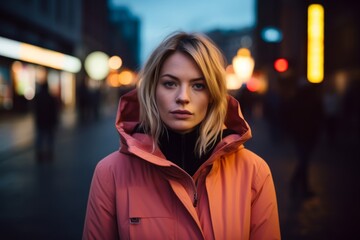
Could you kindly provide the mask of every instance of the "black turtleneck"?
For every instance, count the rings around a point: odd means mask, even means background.
[[[188,133],[184,134],[177,133],[169,129],[163,133],[159,140],[159,147],[168,160],[169,160],[176,164],[187,172],[191,176],[195,173],[200,166],[202,164],[210,157],[215,147],[220,140],[220,136],[217,140],[213,147],[208,149],[200,158],[199,155],[195,150],[196,142],[199,136],[199,125],[194,130]],[[223,138],[224,137],[234,132],[226,129],[223,134]]]
[[[168,160],[169,160],[176,164],[183,169],[190,175],[193,175],[199,167],[207,158],[209,154],[200,158],[199,159],[198,153],[194,152],[195,147],[199,134],[199,126],[191,132],[184,134],[180,134],[173,131],[169,129],[163,133],[159,140],[159,146],[161,150]]]
[[[159,147],[160,149],[167,159],[171,161],[186,171],[191,177],[203,163],[211,156],[212,152],[216,145],[220,140],[219,136],[217,140],[213,147],[208,149],[200,158],[195,149],[196,142],[199,136],[199,124],[194,130],[186,134],[182,134],[175,132],[168,128],[159,138]],[[223,137],[235,132],[233,130],[225,129],[223,133]],[[135,131],[138,132],[143,132],[138,126]]]

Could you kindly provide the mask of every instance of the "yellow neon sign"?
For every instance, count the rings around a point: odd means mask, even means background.
[[[307,78],[309,82],[314,83],[319,83],[323,81],[324,75],[324,9],[322,5],[318,4],[311,4],[308,8],[308,38],[307,61]]]

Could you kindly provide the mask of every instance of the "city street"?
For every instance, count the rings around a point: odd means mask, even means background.
[[[52,162],[36,163],[35,154],[31,141],[27,147],[22,145],[19,153],[16,149],[12,149],[0,155],[0,239],[81,239],[81,235],[88,192],[93,170],[97,162],[108,153],[118,148],[118,136],[114,129],[114,116],[106,116],[96,122],[89,122],[81,126],[70,125],[61,127],[58,132],[56,140],[55,158]],[[27,125],[24,130],[32,127],[32,121],[27,117],[24,121]],[[71,122],[72,115],[67,117],[66,121]],[[6,140],[5,136],[1,135],[1,141]],[[24,135],[24,139],[30,137]]]
[[[196,102],[194,109],[208,101],[212,107],[222,87],[221,81],[225,79],[227,91],[240,102],[242,112],[251,129],[252,138],[243,145],[265,160],[270,167],[276,191],[282,240],[346,240],[359,239],[360,193],[360,96],[360,15],[355,1],[250,0],[238,1],[169,1],[99,0],[95,1],[73,0],[1,1],[0,6],[0,240],[81,240],[90,186],[95,167],[100,160],[119,149],[120,140],[115,124],[118,97],[140,85],[151,91],[150,98],[160,99],[157,86],[159,78],[165,76],[174,80],[174,88],[196,92]],[[166,82],[161,100],[167,105],[170,91]],[[179,119],[188,119],[187,111],[170,111]],[[51,152],[38,150],[41,144],[55,148]],[[52,136],[53,126],[57,126],[54,140]],[[146,100],[150,96],[141,93]]]
[[[64,240],[81,239],[82,230],[89,187],[93,171],[96,164],[101,158],[118,148],[118,135],[114,127],[115,113],[115,107],[97,121],[90,121],[85,124],[76,124],[76,116],[69,114],[64,116],[56,140],[55,159],[51,162],[37,163],[34,157],[32,121],[31,115],[27,115],[19,119],[0,122],[0,141],[2,148],[0,148],[0,239],[5,240],[21,239],[54,240],[60,239]],[[358,138],[345,136],[335,147],[327,147],[323,137],[319,144],[311,162],[310,181],[316,194],[314,198],[304,199],[293,199],[289,197],[289,181],[296,159],[291,142],[284,139],[274,142],[270,139],[268,127],[261,118],[256,118],[249,122],[253,131],[253,138],[246,146],[251,149],[266,160],[272,170],[278,197],[281,228],[283,239],[357,239],[358,216],[360,212],[360,184],[357,167],[359,158],[358,145]]]

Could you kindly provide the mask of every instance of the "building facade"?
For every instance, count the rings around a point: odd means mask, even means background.
[[[126,7],[120,6],[113,6],[110,11],[110,34],[111,36],[109,40],[111,50],[123,59],[123,68],[126,68],[135,71],[139,70],[140,66],[140,53],[139,49],[140,45],[140,21],[138,17],[133,15],[130,10]]]
[[[0,46],[0,111],[26,111],[30,102],[36,94],[38,84],[42,81],[40,76],[46,73],[46,79],[49,83],[50,90],[52,94],[57,96],[62,103],[67,106],[71,106],[75,104],[75,75],[81,65],[80,60],[75,57],[78,46],[81,44],[81,14],[82,0],[35,0],[29,1],[15,0],[0,3],[0,35],[1,39]],[[70,70],[60,64],[61,59],[69,57],[72,60],[76,61],[77,69]]]
[[[65,107],[76,107],[78,95],[77,90],[88,77],[83,65],[87,56],[94,51],[101,51],[110,56],[117,55],[122,57],[125,66],[134,70],[139,66],[139,19],[127,11],[113,9],[107,0],[14,0],[0,3],[0,111],[4,112],[13,111],[27,111],[32,100],[36,94],[38,85],[42,81],[39,76],[45,74],[52,94],[57,96]],[[106,85],[106,80],[90,86],[101,89],[101,85]],[[69,68],[74,62],[78,65],[74,70]]]

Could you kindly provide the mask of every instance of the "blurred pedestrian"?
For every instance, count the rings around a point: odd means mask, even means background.
[[[50,94],[48,84],[45,80],[39,87],[39,92],[35,96],[34,100],[35,108],[35,118],[36,136],[36,140],[35,144],[36,146],[36,157],[39,162],[45,161],[49,161],[53,160],[54,154],[54,143],[55,133],[58,122],[58,114],[59,108],[57,100],[54,96]]]
[[[203,35],[178,32],[170,36],[157,47],[148,60],[140,73],[138,87],[122,97],[120,101],[116,124],[120,137],[121,145],[119,150],[112,153],[99,162],[95,170],[90,190],[83,234],[83,239],[255,239],[280,239],[280,234],[276,194],[270,169],[264,160],[243,145],[251,136],[251,131],[240,111],[239,103],[226,92],[225,67],[221,53],[209,38]]]
[[[291,103],[290,129],[294,142],[297,155],[297,162],[291,179],[290,192],[292,197],[303,197],[308,198],[314,196],[314,192],[309,183],[309,171],[310,161],[313,156],[314,151],[318,143],[323,123],[323,109],[320,86],[313,85],[302,79],[300,85],[296,91]]]
[[[344,116],[342,120],[345,125],[346,125],[344,130],[347,137],[353,142],[359,145],[360,135],[360,93],[359,95],[360,89],[360,78],[354,78],[349,80],[348,86],[346,87],[344,95],[344,101],[343,106]]]
[[[340,93],[337,90],[334,83],[328,87],[324,93],[323,96],[322,101],[323,99],[324,117],[325,133],[327,144],[331,147],[335,146],[337,142],[336,141],[338,140],[339,128],[341,113],[341,108],[342,104],[341,97]]]
[[[264,118],[268,124],[268,126],[270,133],[271,140],[274,142],[278,142],[282,138],[283,132],[282,134],[281,117],[281,99],[278,80],[276,79],[272,81],[267,92],[265,94],[263,102],[263,110]]]

